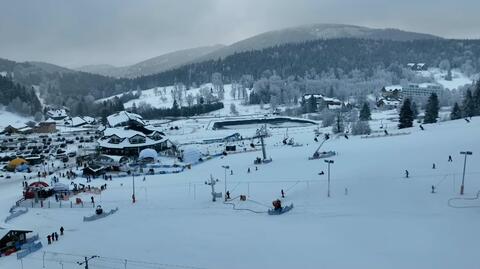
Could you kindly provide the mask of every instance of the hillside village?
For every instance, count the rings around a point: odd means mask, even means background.
[[[476,268],[478,261],[480,190],[480,138],[480,41],[474,12],[480,4],[455,2],[413,3],[406,1],[381,5],[372,2],[324,1],[172,1],[82,1],[57,3],[29,1],[2,4],[0,14],[0,94],[0,268],[122,269],[319,268]],[[446,15],[458,10],[455,20]],[[396,29],[395,24],[411,30]]]

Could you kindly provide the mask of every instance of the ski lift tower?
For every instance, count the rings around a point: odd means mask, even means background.
[[[216,198],[220,198],[222,197],[222,193],[220,191],[219,193],[215,192],[215,186],[218,181],[218,180],[213,179],[213,177],[214,176],[210,175],[210,180],[209,182],[205,181],[205,184],[211,186],[212,201],[215,202],[216,200]]]
[[[320,149],[325,142],[330,139],[330,135],[329,134],[325,134],[324,139],[318,147],[312,156],[307,159],[312,160],[326,158],[336,155],[335,151],[320,152]]]
[[[267,159],[266,149],[265,146],[264,138],[268,136],[268,133],[266,124],[263,126],[258,130],[257,129],[256,138],[260,138],[262,149],[262,155],[263,159],[257,158],[254,162],[254,164],[268,163],[272,161],[272,159]]]

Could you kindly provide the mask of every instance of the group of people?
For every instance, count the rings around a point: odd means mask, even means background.
[[[247,170],[247,173],[250,173],[251,171],[250,166]],[[255,166],[255,170],[258,171],[258,166]],[[230,174],[233,174],[233,170],[232,173]]]
[[[58,233],[57,232],[53,232],[52,234],[47,235],[47,240],[49,245],[50,244],[55,241],[58,241],[59,237]],[[64,229],[63,226],[61,227],[60,228],[60,234],[62,237],[64,233]]]
[[[405,170],[405,178],[409,178],[410,174],[408,170]],[[448,162],[453,162],[452,156],[450,154],[448,157]],[[434,162],[432,165],[432,169],[436,169],[436,165]],[[432,193],[434,193],[434,186],[432,186]]]

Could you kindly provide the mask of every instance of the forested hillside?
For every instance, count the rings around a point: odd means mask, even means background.
[[[42,107],[40,102],[32,88],[28,88],[15,83],[7,77],[0,76],[0,104],[6,106],[9,111],[18,113],[24,115],[33,115],[38,112],[41,112]]]

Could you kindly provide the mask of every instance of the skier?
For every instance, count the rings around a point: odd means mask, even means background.
[[[95,197],[91,196],[91,203],[94,204],[94,198]]]
[[[272,204],[274,208],[274,210],[282,210],[281,201],[278,199],[274,201],[273,200]]]
[[[51,235],[47,235],[47,238],[48,244],[51,244]]]
[[[453,156],[449,155],[448,160],[448,162],[453,162],[452,157]]]
[[[250,168],[248,168],[247,173],[250,173],[251,172]]]
[[[230,193],[228,190],[226,193],[226,198],[225,196],[226,200],[228,200],[230,199]]]
[[[283,189],[281,189],[281,194],[282,198],[285,198],[285,194]]]
[[[387,130],[385,128],[384,132],[386,136],[387,135],[388,137],[389,134]]]
[[[433,163],[432,168],[432,169],[436,169],[435,163]]]
[[[343,136],[347,139],[349,139],[348,135],[346,134]]]
[[[432,194],[435,193],[435,187],[433,184],[431,187],[431,192]]]
[[[62,237],[64,233],[64,229],[62,225],[60,228],[60,234]]]
[[[407,170],[405,170],[405,177],[408,178],[409,178],[409,171]]]
[[[424,127],[420,124],[419,126],[422,131],[424,130]]]

